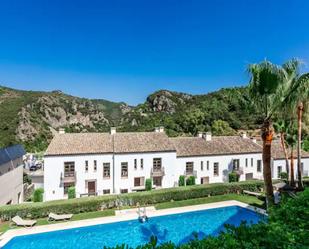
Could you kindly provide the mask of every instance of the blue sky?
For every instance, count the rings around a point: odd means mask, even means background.
[[[0,5],[0,84],[15,88],[37,90],[51,90],[58,89],[73,95],[92,98],[103,98],[115,101],[124,101],[130,104],[142,103],[147,95],[158,89],[167,89],[197,94],[205,93],[224,87],[244,85],[248,80],[245,67],[250,63],[258,62],[266,58],[279,64],[292,57],[297,57],[309,63],[309,1],[305,0],[242,0],[219,0],[215,1],[197,0],[139,0],[87,1],[70,0],[64,1],[55,0],[51,1],[29,1],[1,0]],[[308,71],[308,65],[304,64],[303,70]]]

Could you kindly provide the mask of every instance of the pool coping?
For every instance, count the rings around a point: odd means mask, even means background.
[[[62,230],[105,224],[124,221],[132,220],[138,218],[137,208],[131,209],[116,211],[116,215],[112,216],[89,219],[75,221],[71,221],[59,223],[37,226],[30,228],[26,228],[12,229],[7,231],[0,236],[0,249],[12,239],[17,236],[21,236]],[[153,207],[146,207],[146,213],[148,217],[154,217],[175,214],[204,210],[224,207],[233,206],[237,206],[251,210],[260,214],[267,215],[266,210],[252,206],[248,204],[233,200],[229,200],[231,201],[226,201],[204,204],[195,205],[157,210]]]

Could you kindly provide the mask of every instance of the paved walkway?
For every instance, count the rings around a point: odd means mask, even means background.
[[[6,244],[10,240],[15,236],[19,236],[47,232],[67,229],[103,224],[131,220],[138,218],[138,208],[132,208],[134,209],[117,210],[115,216],[106,217],[74,221],[65,222],[53,224],[39,226],[35,226],[31,228],[27,228],[13,229],[9,230],[3,234],[0,238],[0,248]],[[237,201],[225,201],[213,203],[197,205],[166,209],[157,210],[153,207],[146,207],[146,213],[148,217],[152,217],[173,214],[196,211],[222,207],[233,206],[239,206],[265,215],[266,211],[262,209],[254,207],[244,203]]]

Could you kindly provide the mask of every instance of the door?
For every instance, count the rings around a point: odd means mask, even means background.
[[[162,185],[162,177],[153,177],[153,184],[157,187],[161,187]]]
[[[95,181],[89,181],[88,184],[88,193],[90,194],[94,194],[96,191],[96,185]]]
[[[201,184],[209,184],[209,177],[202,177],[201,180]]]
[[[248,180],[252,180],[253,178],[253,173],[246,173],[245,177],[247,181]]]

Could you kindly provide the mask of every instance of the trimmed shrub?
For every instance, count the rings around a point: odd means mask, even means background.
[[[146,179],[145,185],[146,191],[148,191],[152,190],[152,181],[149,177],[149,179]]]
[[[190,176],[190,177],[186,179],[186,185],[189,186],[195,185],[195,177],[194,176]]]
[[[76,198],[76,192],[75,187],[69,187],[68,190],[68,199],[72,199]]]
[[[239,176],[236,172],[232,172],[231,173],[230,172],[228,176],[229,180],[230,184],[232,182],[238,182],[239,180]]]
[[[281,172],[280,175],[280,179],[286,181],[288,181],[288,176],[287,172]]]
[[[185,176],[181,175],[182,176],[179,176],[178,186],[184,186],[185,184]]]
[[[52,201],[39,203],[29,203],[14,205],[0,207],[0,220],[7,220],[16,215],[18,215],[23,218],[40,218],[47,217],[50,212],[62,214],[63,213],[70,213],[74,214],[101,210],[111,208],[116,208],[120,206],[134,206],[138,203],[141,205],[153,205],[158,203],[198,198],[233,193],[239,193],[245,190],[256,192],[265,186],[263,181],[243,181],[245,182],[229,183],[219,183],[203,185],[169,188],[157,190],[115,195],[106,195],[94,197],[86,197],[73,199]]]
[[[33,202],[43,202],[43,197],[44,189],[42,188],[38,188],[37,190],[36,188],[33,194]]]

